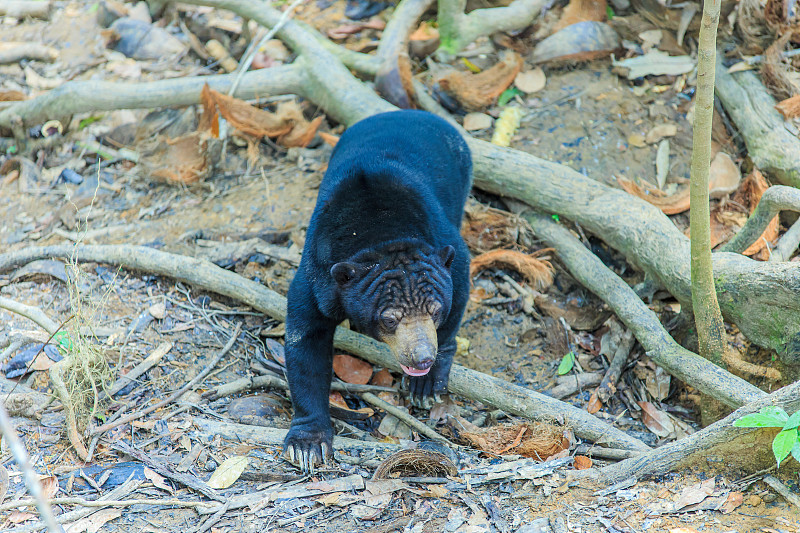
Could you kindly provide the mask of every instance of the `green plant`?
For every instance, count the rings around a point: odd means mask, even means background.
[[[772,449],[778,465],[791,454],[794,459],[800,463],[800,436],[797,431],[800,426],[800,410],[790,416],[781,407],[775,406],[763,407],[759,412],[743,416],[734,422],[734,427],[757,428],[776,427],[782,430],[773,438]]]

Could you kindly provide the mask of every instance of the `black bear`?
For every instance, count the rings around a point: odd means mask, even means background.
[[[329,410],[329,392],[332,375],[332,342],[336,326],[347,318],[354,329],[388,344],[409,379],[409,390],[416,404],[430,405],[432,399],[445,392],[456,346],[455,337],[469,295],[469,252],[459,232],[464,206],[471,187],[471,157],[468,147],[455,128],[439,117],[423,111],[395,111],[372,116],[352,126],[342,135],[332,155],[307,232],[301,263],[289,289],[285,344],[287,374],[295,414],[283,447],[291,460],[309,472],[317,462],[325,462],[332,451],[332,431]]]

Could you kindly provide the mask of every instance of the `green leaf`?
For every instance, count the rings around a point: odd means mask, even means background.
[[[558,375],[564,375],[568,373],[572,370],[575,360],[575,354],[571,351],[562,358],[557,371]]]
[[[512,87],[507,89],[499,96],[498,101],[498,106],[504,106],[508,104],[516,95],[519,95],[523,93],[516,87]]]
[[[784,429],[791,429],[800,427],[800,411],[798,411],[791,415],[787,421],[784,425]]]
[[[784,430],[778,433],[774,439],[772,445],[773,452],[778,465],[789,455],[796,444],[798,439],[798,430],[795,428],[788,430]]]
[[[81,130],[85,128],[91,124],[100,120],[104,117],[100,116],[91,116],[80,120],[79,124],[78,129]]]
[[[613,19],[615,15],[615,13],[612,7],[608,5],[606,7],[606,13],[609,20]]]
[[[769,406],[761,409],[761,412],[743,416],[734,422],[734,427],[778,427],[783,428],[789,418],[785,411],[781,407]]]
[[[58,347],[63,349],[66,352],[70,352],[72,349],[72,342],[67,331],[60,331],[53,336],[53,340],[57,343]]]
[[[558,215],[556,214],[551,215],[551,217],[554,221],[559,222],[560,220]]]
[[[791,451],[791,454],[798,463],[800,463],[800,441],[796,442]]]

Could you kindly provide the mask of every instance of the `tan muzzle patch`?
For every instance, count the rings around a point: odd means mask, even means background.
[[[413,376],[421,376],[427,374],[435,360],[438,348],[438,338],[435,326],[431,317],[427,315],[403,317],[394,333],[381,339],[388,344],[406,374]]]

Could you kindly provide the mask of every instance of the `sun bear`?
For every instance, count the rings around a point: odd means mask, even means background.
[[[317,202],[308,227],[301,262],[289,289],[285,343],[286,369],[295,414],[283,446],[290,459],[308,472],[332,454],[332,430],[329,409],[329,393],[332,376],[333,335],[337,324],[348,318],[353,329],[388,344],[408,379],[408,388],[415,404],[428,406],[447,390],[449,373],[456,348],[455,337],[468,299],[469,281],[469,252],[459,232],[464,208],[471,186],[472,163],[469,148],[456,129],[441,118],[427,112],[406,110],[379,114],[360,121],[346,131],[338,141],[319,189]]]

